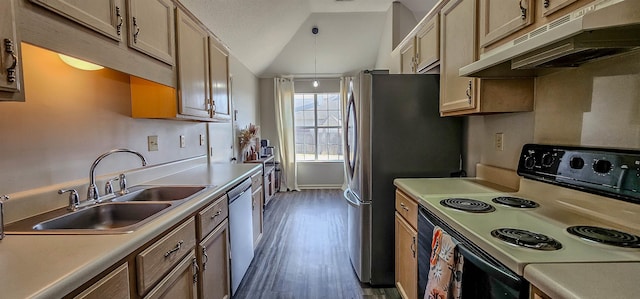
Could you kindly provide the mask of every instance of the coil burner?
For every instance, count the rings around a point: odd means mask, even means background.
[[[500,228],[492,231],[490,235],[510,244],[538,250],[543,250],[548,251],[561,249],[562,247],[561,243],[550,237],[545,235],[529,231],[511,228]]]
[[[521,208],[534,208],[539,207],[539,204],[531,200],[526,199],[522,198],[508,196],[505,196],[501,197],[497,197],[492,199],[493,202],[496,203],[512,207]]]
[[[572,226],[567,228],[567,232],[573,235],[595,242],[619,247],[636,248],[640,248],[640,237],[635,235],[611,229],[601,227],[589,226]]]
[[[451,208],[468,212],[477,213],[486,213],[495,211],[495,208],[491,205],[487,203],[480,201],[472,199],[464,198],[450,198],[440,201],[441,205]]]

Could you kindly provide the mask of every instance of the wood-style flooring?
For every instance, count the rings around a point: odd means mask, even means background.
[[[323,299],[346,298],[401,298],[395,288],[374,288],[360,283],[351,266],[348,254],[346,230],[347,204],[342,197],[342,190],[306,190],[298,192],[278,193],[265,210],[264,235],[258,246],[253,260],[234,298],[279,298],[294,299],[319,298]]]

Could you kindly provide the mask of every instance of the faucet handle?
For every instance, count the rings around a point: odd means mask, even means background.
[[[121,173],[119,176],[119,184],[120,188],[119,195],[124,195],[128,193],[126,177],[124,173]]]
[[[106,183],[105,184],[105,195],[112,194],[114,193],[113,184],[114,181],[117,181],[121,178],[117,177],[113,177],[115,178],[108,179]]]
[[[77,190],[73,189],[66,190],[64,189],[60,189],[59,191],[58,189],[58,194],[63,194],[69,192],[69,205],[67,209],[71,211],[74,211],[78,209],[80,203],[79,200],[79,196]]]

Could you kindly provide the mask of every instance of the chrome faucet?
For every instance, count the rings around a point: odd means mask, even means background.
[[[139,152],[128,149],[114,149],[100,155],[93,163],[90,169],[90,179],[89,186],[87,194],[87,200],[91,201],[92,200],[96,202],[100,202],[100,197],[99,193],[98,188],[95,182],[95,169],[101,160],[108,156],[112,154],[121,152],[125,153],[129,153],[137,155],[142,161],[142,166],[146,166],[147,162],[143,155]]]

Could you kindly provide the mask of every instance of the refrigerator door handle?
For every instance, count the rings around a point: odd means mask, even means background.
[[[346,202],[355,207],[357,207],[361,206],[362,203],[359,200],[355,199],[352,197],[350,189],[346,189],[343,194],[346,201]]]

